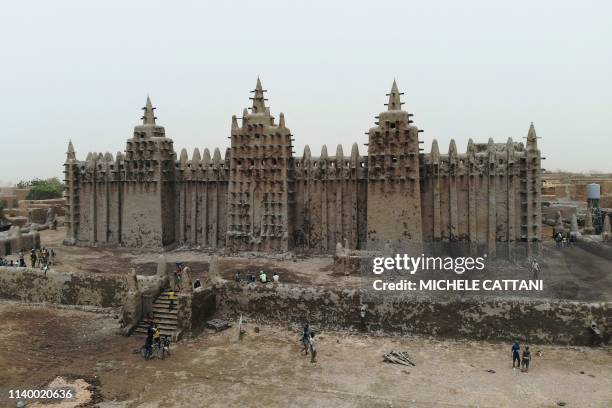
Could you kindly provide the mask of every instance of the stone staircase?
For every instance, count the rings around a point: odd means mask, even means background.
[[[177,299],[174,300],[174,306],[171,311],[169,308],[170,302],[168,296],[168,290],[166,288],[152,304],[152,312],[153,322],[159,327],[162,336],[170,336],[174,341],[179,334],[178,329]],[[141,334],[146,335],[148,327],[148,325],[143,318],[139,323],[137,327],[134,331],[135,334]]]

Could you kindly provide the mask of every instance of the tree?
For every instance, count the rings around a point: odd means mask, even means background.
[[[60,198],[63,196],[64,184],[56,177],[43,180],[35,178],[29,181],[21,181],[17,184],[17,188],[29,188],[30,190],[26,198],[28,200],[38,200]]]

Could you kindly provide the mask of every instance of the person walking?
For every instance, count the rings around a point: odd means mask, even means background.
[[[540,267],[536,259],[534,258],[532,262],[531,268],[533,273],[533,279],[535,280],[539,279],[540,269]]]
[[[360,310],[359,316],[360,316],[361,329],[362,331],[366,331],[367,329],[366,321],[367,307],[366,305],[361,305]]]
[[[42,264],[43,268],[49,267],[48,266],[49,260],[49,252],[46,247],[43,249],[42,255],[43,254]]]
[[[35,249],[32,249],[30,254],[31,262],[31,267],[34,269],[36,266],[37,258]]]
[[[175,291],[180,291],[181,289],[181,285],[182,277],[181,272],[182,274],[182,264],[178,263],[177,262],[176,267],[176,268],[174,272],[174,281]]]
[[[316,359],[317,351],[315,339],[315,334],[316,333],[312,332],[310,334],[309,345],[311,356],[311,363],[317,363]]]
[[[520,369],[521,362],[520,353],[520,346],[518,341],[517,342],[516,340],[512,346],[512,367],[513,369],[518,368]]]
[[[24,258],[24,252],[22,248],[21,252],[20,250],[18,256],[19,263],[19,267],[26,267],[26,264]]]
[[[148,328],[147,331],[147,336],[145,342],[144,351],[144,355],[145,359],[149,359],[152,355],[153,338],[154,334],[154,325],[155,324],[151,323]]]
[[[305,355],[308,355],[309,349],[309,345],[311,330],[308,323],[307,322],[304,326],[302,336],[303,348],[301,351],[305,352]]]
[[[155,326],[153,336],[153,341],[160,347],[161,336],[161,332],[159,327],[157,326]]]
[[[561,249],[563,245],[562,244],[563,240],[563,236],[561,232],[557,232],[555,237],[556,247],[557,249]]]
[[[531,353],[529,349],[529,346],[526,346],[523,352],[522,359],[522,371],[524,372],[528,372],[531,355]]]
[[[168,298],[170,302],[169,305],[169,310],[172,310],[174,306],[174,300],[176,299],[176,295],[174,291],[170,291],[168,294]]]

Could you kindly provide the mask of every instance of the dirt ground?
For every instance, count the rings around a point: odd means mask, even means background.
[[[155,273],[161,252],[143,249],[109,248],[91,248],[61,245],[65,235],[65,228],[61,227],[56,230],[45,230],[40,232],[42,246],[53,248],[57,255],[55,266],[58,270],[67,271],[80,271],[96,273],[127,273],[134,267],[139,275],[151,275]],[[283,282],[290,283],[307,283],[314,286],[326,286],[335,285],[340,275],[332,271],[333,259],[330,255],[310,258],[300,257],[294,260],[280,257],[265,257],[260,255],[251,254],[244,256],[237,257],[227,256],[219,257],[219,265],[223,276],[233,280],[234,273],[238,271],[245,277],[247,273],[257,273],[260,269],[270,273],[275,271],[280,275]],[[184,262],[189,265],[196,278],[203,276],[208,271],[210,259],[214,253],[202,250],[177,250],[165,252],[164,255],[168,263]],[[356,276],[346,282],[348,286],[359,287],[359,282]],[[18,259],[14,254],[10,259]]]
[[[7,401],[7,390],[40,387],[58,375],[94,380],[101,407],[283,407],[296,406],[319,407],[511,407],[552,407],[562,400],[569,407],[603,407],[612,405],[612,354],[610,349],[530,345],[534,352],[542,350],[542,357],[534,357],[529,374],[511,368],[510,345],[468,341],[443,341],[414,337],[394,337],[328,332],[319,333],[318,363],[312,364],[300,351],[298,327],[276,327],[247,323],[247,334],[238,342],[236,327],[219,333],[205,332],[196,338],[173,344],[170,358],[145,361],[136,351],[144,340],[139,337],[122,337],[116,333],[118,323],[112,310],[80,310],[0,301],[1,340],[0,357],[0,406],[16,406],[16,401]],[[382,363],[382,354],[391,350],[407,351],[417,365],[413,367]]]

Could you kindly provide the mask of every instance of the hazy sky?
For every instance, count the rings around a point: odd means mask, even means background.
[[[0,17],[0,179],[3,183],[36,177],[60,176],[68,140],[72,139],[79,159],[83,160],[88,151],[123,151],[134,126],[138,123],[147,94],[151,95],[160,122],[179,149],[227,148],[232,114],[240,115],[260,74],[274,116],[282,111],[296,139],[296,154],[301,156],[306,142],[316,156],[325,142],[332,153],[340,142],[348,154],[352,142],[359,141],[360,153],[365,154],[365,133],[381,110],[394,77],[404,94],[405,109],[413,113],[428,152],[433,138],[437,138],[444,153],[453,137],[462,153],[468,140],[505,142],[509,136],[521,141],[533,120],[547,169],[612,171],[612,2],[608,1],[356,1],[191,1],[3,1]]]

